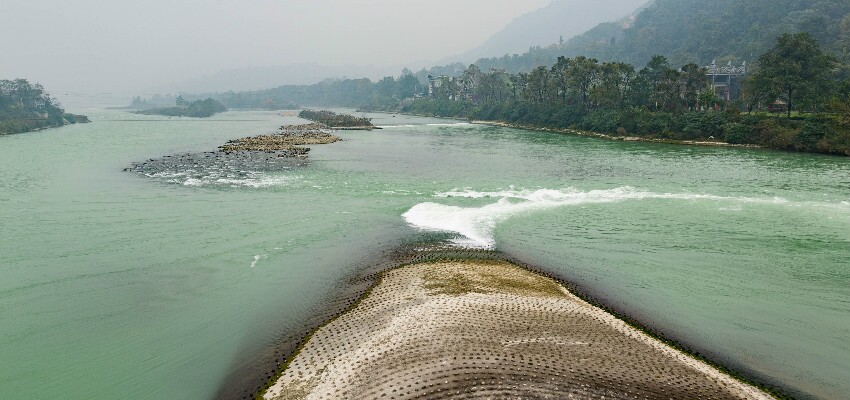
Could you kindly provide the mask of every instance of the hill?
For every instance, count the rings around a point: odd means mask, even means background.
[[[674,66],[690,63],[707,66],[713,59],[720,63],[754,61],[774,44],[775,38],[784,33],[809,32],[824,49],[846,63],[850,60],[850,1],[839,0],[655,0],[635,16],[634,20],[627,19],[601,24],[565,42],[543,47],[536,47],[519,56],[483,59],[476,63],[483,68],[498,68],[513,72],[528,71],[536,66],[553,64],[558,56],[573,57],[583,55],[605,61],[620,61],[643,66],[655,55],[665,55]]]
[[[480,58],[506,54],[522,53],[533,46],[544,45],[558,41],[559,37],[567,39],[582,33],[599,23],[618,19],[627,16],[648,0],[609,0],[603,1],[577,0],[553,0],[549,5],[518,17],[503,29],[495,34],[480,46],[456,57],[451,57],[450,61],[472,62]]]

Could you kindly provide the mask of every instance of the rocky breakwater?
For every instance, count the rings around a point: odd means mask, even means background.
[[[252,152],[277,153],[281,157],[292,156],[290,157],[304,156],[311,149],[297,146],[324,144],[330,144],[342,139],[334,135],[323,124],[307,124],[305,125],[294,125],[284,126],[275,134],[250,137],[233,140],[224,145],[219,147],[220,151],[226,153],[243,152],[247,151]]]
[[[322,124],[284,125],[276,133],[233,140],[219,147],[217,151],[198,153],[189,153],[166,156],[135,163],[125,170],[167,182],[191,186],[220,186],[229,187],[238,186],[261,187],[279,186],[286,178],[280,172],[304,165],[310,148],[300,146],[309,145],[328,144],[341,140]]]

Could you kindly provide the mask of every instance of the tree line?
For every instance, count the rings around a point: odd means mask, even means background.
[[[850,155],[850,80],[841,78],[842,66],[837,59],[823,52],[814,38],[806,33],[781,35],[774,47],[759,58],[754,71],[745,78],[741,98],[731,102],[717,98],[704,69],[692,63],[674,69],[664,56],[654,56],[640,71],[628,63],[604,62],[581,56],[573,58],[559,57],[554,65],[513,74],[500,70],[483,71],[473,64],[458,78],[442,77],[432,84],[429,97],[401,106],[402,111],[423,114],[509,122],[532,126],[577,129],[624,136],[638,136],[676,140],[715,140],[738,144],[753,144],[780,149]],[[779,99],[788,107],[785,118],[777,118],[761,111]]]

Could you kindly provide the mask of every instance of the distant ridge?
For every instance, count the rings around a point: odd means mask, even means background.
[[[531,46],[542,46],[557,42],[562,37],[567,40],[588,30],[600,23],[619,19],[626,16],[647,2],[647,0],[553,0],[548,6],[528,13],[517,18],[481,45],[463,54],[442,60],[443,64],[457,61],[469,63],[484,57],[497,57],[506,54],[525,53]]]
[[[299,63],[279,66],[238,68],[221,71],[211,75],[197,78],[181,83],[175,84],[177,91],[183,93],[197,93],[258,90],[286,85],[295,85],[314,84],[326,79],[359,78],[365,77],[375,80],[388,75],[397,75],[403,68],[398,66],[387,67],[350,65],[330,66],[325,66],[314,63]]]
[[[492,54],[475,62],[483,71],[490,68],[503,69],[513,73],[529,71],[538,66],[552,66],[559,56],[571,57],[585,56],[604,61],[622,61],[638,66],[645,65],[655,54],[667,57],[672,65],[679,66],[689,63],[708,65],[715,59],[718,63],[735,62],[753,62],[775,44],[775,39],[783,33],[809,32],[825,50],[846,63],[850,63],[850,0],[654,0],[629,17],[602,23],[562,43],[533,47],[519,55],[506,57]],[[845,76],[850,76],[850,71],[844,71]]]

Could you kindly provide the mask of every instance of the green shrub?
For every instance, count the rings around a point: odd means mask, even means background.
[[[830,133],[830,128],[828,124],[822,121],[809,120],[804,123],[802,128],[796,136],[794,143],[795,149],[799,151],[816,151],[818,147],[818,143],[826,136]]]
[[[750,144],[753,140],[752,136],[753,132],[753,127],[741,123],[733,122],[731,123],[727,123],[722,126],[723,134],[723,138],[727,143],[734,144]]]

